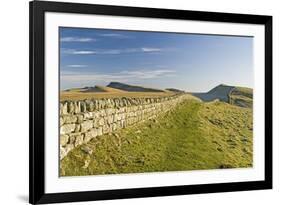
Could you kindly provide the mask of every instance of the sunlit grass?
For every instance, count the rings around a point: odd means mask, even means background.
[[[91,175],[144,172],[173,171],[211,169],[245,167],[252,167],[252,148],[253,144],[252,127],[252,110],[248,108],[242,108],[221,102],[204,103],[196,100],[188,100],[178,106],[173,110],[166,113],[156,119],[145,121],[134,126],[128,127],[112,134],[98,137],[86,144],[76,148],[69,153],[61,162],[60,166],[61,176],[67,176]],[[91,150],[93,152],[86,152],[85,148]]]

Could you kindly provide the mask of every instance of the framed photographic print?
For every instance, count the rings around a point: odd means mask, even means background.
[[[32,1],[30,5],[30,204],[99,200],[172,195],[206,193],[264,189],[272,189],[272,16],[144,8],[68,3]]]

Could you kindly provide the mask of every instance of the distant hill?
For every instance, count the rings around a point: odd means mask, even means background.
[[[124,92],[124,91],[117,89],[109,87],[103,86],[96,86],[92,87],[83,87],[85,88],[81,89],[81,92],[108,92],[115,93]]]
[[[118,82],[112,82],[108,84],[107,87],[109,87],[125,91],[132,92],[165,92],[164,90],[152,88],[148,88],[140,86],[131,85]]]
[[[85,87],[80,90],[80,92],[107,92],[105,90],[98,86],[93,86],[95,87]]]
[[[229,102],[229,98],[228,95],[231,91],[231,90],[235,88],[234,86],[230,86],[222,84],[221,84],[217,86],[209,91],[210,92],[204,93],[194,93],[192,94],[199,98],[203,101],[212,101],[216,99],[221,100],[219,101]]]
[[[81,88],[73,88],[61,91],[60,94],[60,101],[71,100],[82,100],[96,98],[96,99],[107,98],[120,98],[124,97],[141,98],[156,98],[168,96],[172,96],[178,94],[178,93],[166,90],[163,90],[151,88],[147,88],[139,86],[130,85],[116,82],[112,82],[107,86],[89,86]]]
[[[184,93],[185,91],[179,89],[171,88],[166,88],[165,90],[177,93]]]
[[[195,96],[199,98],[203,101],[212,101],[217,99],[218,100],[225,102],[242,107],[252,107],[253,95],[253,91],[251,88],[230,86],[224,84],[220,84],[206,93],[191,93]]]
[[[128,97],[152,97],[169,96],[178,94],[187,93],[184,91],[179,89],[173,88],[168,88],[164,90],[153,88],[149,88],[117,82],[112,82],[105,86],[89,86],[81,88],[74,88],[66,90],[61,92],[61,100],[77,99],[98,98]],[[253,103],[253,90],[250,88],[234,86],[224,85],[226,84],[220,84],[209,91],[205,93],[189,93],[205,102],[217,100],[242,107],[251,108]]]

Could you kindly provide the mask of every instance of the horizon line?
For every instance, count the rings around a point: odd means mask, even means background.
[[[109,87],[107,86],[111,83],[118,83],[131,86],[136,86],[145,88],[158,89],[164,90],[169,89],[176,89],[181,90],[185,92],[200,93],[202,92],[203,93],[207,91],[196,91],[196,92],[174,87],[159,88],[157,87],[148,87],[137,84],[132,84],[124,83],[116,81],[111,81],[111,82],[104,86],[101,87]],[[219,84],[210,88],[209,88],[207,92],[219,86],[225,86],[238,87],[242,87],[247,88],[254,89],[254,88],[250,86],[238,85],[232,85],[223,83],[219,83]],[[67,91],[65,90],[84,88],[89,87],[93,87],[102,86],[98,84],[96,84],[96,85],[89,86],[91,85],[79,87],[72,87],[61,89],[61,86],[59,86],[59,90],[62,91]]]

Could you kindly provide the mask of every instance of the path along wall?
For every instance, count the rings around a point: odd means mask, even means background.
[[[177,95],[169,97],[153,98],[126,98],[104,99],[98,99],[79,101],[68,101],[60,102],[60,159],[63,159],[69,151],[78,146],[89,141],[94,137],[109,133],[145,120],[153,118],[171,109],[181,102],[186,99],[186,95]]]

